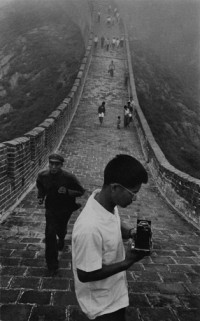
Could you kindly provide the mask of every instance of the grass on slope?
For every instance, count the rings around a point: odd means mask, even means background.
[[[78,27],[55,2],[51,2],[47,9],[47,2],[40,2],[40,7],[37,6],[37,1],[33,2],[29,1],[18,1],[22,4],[12,8],[7,8],[4,19],[0,20],[1,35],[0,44],[3,49],[3,55],[13,54],[13,58],[11,59],[8,73],[1,79],[0,84],[7,92],[6,97],[0,97],[0,107],[9,102],[14,110],[8,114],[0,116],[0,141],[3,142],[21,136],[25,133],[41,123],[62,101],[66,97],[70,90],[76,77],[85,49],[81,33]],[[12,86],[12,76],[19,75],[16,86]]]
[[[181,81],[173,74],[163,67],[155,53],[139,41],[131,42],[131,50],[134,57],[132,55],[132,61],[135,77],[137,94],[140,105],[156,140],[161,149],[170,163],[178,169],[196,178],[200,178],[200,153],[199,149],[200,141],[200,135],[198,131],[199,125],[199,105]]]

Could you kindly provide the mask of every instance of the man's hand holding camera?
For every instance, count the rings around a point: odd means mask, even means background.
[[[126,252],[125,263],[127,264],[128,268],[133,264],[139,261],[144,258],[147,254],[147,253],[143,251],[138,251],[137,249],[137,251],[132,248],[132,242],[129,242],[127,246]]]

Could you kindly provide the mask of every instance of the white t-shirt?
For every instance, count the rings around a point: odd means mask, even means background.
[[[129,305],[128,290],[126,276],[126,272],[124,271],[102,280],[83,283],[79,281],[77,274],[77,268],[87,272],[95,271],[102,268],[102,264],[107,265],[123,261],[125,257],[125,252],[121,234],[121,224],[117,208],[116,206],[114,214],[110,213],[95,200],[94,196],[100,190],[96,190],[90,197],[75,223],[72,235],[72,260],[75,284],[76,295],[82,311],[87,315],[89,319],[93,319],[100,315],[116,311]]]

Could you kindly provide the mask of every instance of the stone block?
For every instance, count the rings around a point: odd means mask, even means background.
[[[158,291],[158,282],[140,282],[130,281],[129,284],[129,289],[131,293],[157,293]]]
[[[88,321],[88,319],[85,315],[80,309],[78,306],[73,305],[69,305],[67,308],[68,317],[68,321]]]
[[[161,307],[161,308],[165,307],[169,307],[173,308],[174,307],[178,307],[182,306],[182,304],[178,297],[176,295],[166,294],[161,294],[157,293],[159,294],[148,294],[147,296],[149,303],[150,301],[151,306],[156,307]]]
[[[75,86],[79,87],[81,83],[81,80],[77,78],[76,77],[74,84]]]
[[[21,266],[32,267],[44,267],[45,265],[44,259],[28,259],[23,258],[20,263]]]
[[[85,69],[85,64],[82,63],[79,69],[80,71],[84,71]]]
[[[177,308],[176,313],[176,314],[178,318],[178,320],[185,321],[190,321],[188,320],[195,321],[199,321],[200,312],[200,308],[198,306],[198,309],[191,309]]]
[[[148,320],[155,321],[161,320],[172,321],[177,321],[177,319],[174,315],[170,308],[166,307],[162,308],[140,308],[140,315],[143,321],[150,321]]]
[[[6,275],[10,276],[8,275],[13,276],[23,276],[26,270],[26,268],[24,267],[20,267],[16,266],[18,267],[14,266],[16,267],[10,266],[4,266],[1,271],[1,273],[4,277]]]
[[[126,321],[134,321],[132,320],[137,321],[141,321],[141,319],[138,314],[138,309],[132,307],[128,307],[127,309],[126,307]]]
[[[8,176],[9,176],[13,178],[19,173],[21,178],[25,173],[27,168],[29,164],[31,159],[30,146],[30,139],[27,137],[23,137],[10,141],[5,142],[6,146],[7,146],[8,160]],[[22,170],[20,170],[21,164],[22,166]]]
[[[76,305],[78,305],[78,304],[75,293],[70,291],[56,291],[53,295],[53,305],[58,306]]]
[[[32,304],[42,305],[46,305],[50,304],[51,294],[51,292],[44,291],[40,291],[30,290],[28,291],[24,291],[19,301],[19,303]]]
[[[17,301],[18,295],[19,297],[20,290],[6,289],[1,289],[0,303],[12,303],[16,301]]]
[[[39,124],[39,127],[41,127],[45,129],[45,147],[47,150],[47,154],[48,154],[53,151],[55,146],[54,147],[55,131],[55,120],[51,118],[47,118],[43,123]]]
[[[32,307],[31,305],[15,304],[6,304],[1,306],[0,311],[1,319],[3,320],[12,321],[10,320],[24,321],[29,320],[29,318],[31,311]]]
[[[129,305],[132,307],[146,307],[150,306],[150,305],[147,299],[146,295],[142,294],[136,294],[130,293],[129,296]]]
[[[30,321],[48,320],[49,321],[66,321],[66,309],[65,307],[43,306],[35,306],[32,311],[31,316],[29,320]]]
[[[87,63],[87,59],[84,57],[82,60],[82,64],[86,64]]]
[[[45,149],[45,128],[41,127],[35,127],[33,130],[25,134],[26,137],[29,137],[30,141],[31,155],[32,167],[34,168],[33,171],[35,171],[35,172],[40,169],[43,164],[44,164],[46,160]]]
[[[10,287],[11,288],[21,288],[36,289],[38,288],[40,283],[40,279],[39,278],[29,277],[14,277],[12,280]]]
[[[183,294],[187,293],[187,291],[182,283],[178,282],[168,283],[164,282],[166,283],[158,283],[158,288],[160,293],[165,294],[169,294],[174,295]]]
[[[79,71],[77,75],[77,79],[82,79],[83,75],[83,71]]]
[[[52,278],[50,279],[46,278],[48,279],[44,279],[42,285],[42,289],[55,290],[68,290],[69,288],[69,280],[65,279]]]
[[[60,111],[58,110],[56,110],[52,112],[48,117],[49,118],[57,119],[60,115]]]

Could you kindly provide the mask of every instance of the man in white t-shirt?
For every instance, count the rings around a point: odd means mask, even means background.
[[[72,259],[76,294],[80,307],[89,319],[103,321],[125,321],[125,309],[129,304],[128,292],[126,276],[126,271],[130,266],[144,257],[143,253],[132,250],[130,243],[125,254],[125,251],[122,238],[126,239],[133,237],[134,229],[126,226],[120,219],[117,206],[124,208],[136,200],[136,194],[141,187],[142,183],[147,183],[148,177],[146,170],[140,162],[131,156],[122,154],[112,159],[107,165],[104,171],[104,182],[102,188],[93,192],[75,223],[72,236]]]
[[[99,36],[95,35],[94,40],[94,44],[95,50],[97,48],[98,42],[98,37]]]

